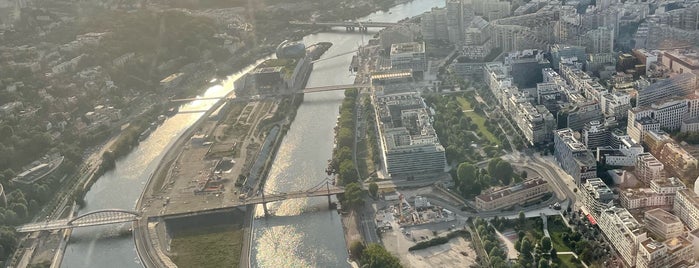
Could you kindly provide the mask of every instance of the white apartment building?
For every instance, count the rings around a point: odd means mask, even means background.
[[[674,214],[680,218],[684,222],[688,229],[693,230],[699,228],[699,198],[695,192],[689,189],[685,189],[677,192],[674,203],[673,210]]]
[[[596,161],[594,157],[584,144],[577,140],[573,135],[573,131],[569,128],[554,130],[554,154],[555,158],[564,171],[573,177],[575,184],[579,185],[587,179],[596,177]]]
[[[586,181],[581,187],[581,191],[579,191],[586,208],[592,213],[595,218],[599,218],[600,212],[612,206],[613,202],[614,195],[611,189],[599,178],[591,178]]]
[[[647,240],[648,238],[646,233],[636,219],[624,208],[613,207],[602,211],[597,223],[599,227],[619,254],[626,266],[631,267],[636,263],[636,258],[638,250],[638,245],[643,241]]]
[[[628,111],[627,128],[627,132],[636,141],[641,142],[645,133],[650,130],[659,130],[663,128],[671,130],[677,130],[681,128],[683,121],[691,118],[695,118],[699,116],[699,96],[695,94],[691,94],[684,97],[678,97],[658,102],[651,105],[642,107],[638,106]]]
[[[665,177],[664,165],[651,154],[649,153],[640,153],[636,158],[635,173],[638,179],[642,181],[647,183],[654,179],[659,179]]]
[[[681,221],[678,217],[660,208],[649,210],[644,212],[644,223],[647,230],[661,241],[662,241],[680,236],[684,230],[684,226]]]
[[[640,243],[636,261],[636,268],[674,267],[689,267],[694,258],[694,248],[692,242],[683,237],[674,237],[663,242],[659,242],[652,239],[648,239]],[[688,266],[674,266],[684,262]]]
[[[671,178],[665,178],[655,179],[650,181],[650,188],[630,188],[622,190],[619,199],[622,206],[623,207],[630,210],[648,207],[665,207],[670,208],[674,206],[676,192],[680,190],[686,189],[686,186],[678,179],[673,177]]]

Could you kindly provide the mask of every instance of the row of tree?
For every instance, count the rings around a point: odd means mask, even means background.
[[[336,128],[336,135],[335,139],[336,145],[336,149],[334,150],[331,165],[338,175],[340,185],[345,185],[349,183],[357,181],[359,178],[353,159],[353,151],[355,136],[355,115],[354,111],[358,96],[358,91],[355,89],[347,89],[345,92],[345,97],[340,107],[340,113]]]
[[[486,221],[480,218],[476,218],[473,222],[474,227],[481,241],[481,243],[487,255],[491,267],[507,267],[505,260],[507,259],[507,255],[500,245],[499,239],[495,232],[495,228]]]

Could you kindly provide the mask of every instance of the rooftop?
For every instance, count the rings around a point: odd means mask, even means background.
[[[662,209],[658,208],[644,212],[645,218],[651,218],[651,217],[661,221],[665,224],[677,224],[677,223],[681,224],[681,223],[680,219],[676,216]]]
[[[671,178],[663,178],[655,179],[651,180],[651,184],[654,184],[660,187],[677,187],[686,188],[685,184],[680,180],[679,179],[674,177],[669,177]]]
[[[425,51],[425,46],[424,42],[409,42],[407,43],[402,43],[392,44],[391,49],[391,55],[395,54],[408,53],[424,53]]]
[[[548,183],[548,182],[540,178],[533,178],[535,179],[530,179],[523,182],[515,185],[508,188],[503,189],[487,194],[481,194],[475,198],[488,202],[508,196],[514,193]]]

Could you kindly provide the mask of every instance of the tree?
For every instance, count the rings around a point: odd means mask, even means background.
[[[541,259],[539,262],[539,263],[538,267],[541,268],[549,268],[549,261],[545,259]]]
[[[346,159],[340,163],[338,174],[343,185],[344,184],[345,184],[357,181],[358,177],[355,167],[351,159]]]
[[[373,268],[401,268],[402,266],[400,263],[399,259],[392,255],[382,246],[373,242],[372,244],[369,244],[363,252],[360,263],[362,267]]]
[[[459,165],[457,169],[457,177],[460,182],[459,183],[472,185],[476,181],[477,177],[477,169],[474,165],[465,162],[460,164]]]
[[[522,256],[526,259],[530,259],[533,257],[531,256],[532,248],[533,248],[531,242],[527,239],[526,238],[522,240],[520,252]]]
[[[351,243],[350,248],[349,247],[351,257],[355,260],[359,260],[361,257],[365,249],[365,248],[364,244],[360,241],[358,240],[356,240]]]
[[[526,220],[526,216],[524,212],[522,211],[520,211],[518,216],[520,227],[524,227],[525,222]]]
[[[510,184],[512,178],[514,173],[513,169],[510,163],[505,161],[499,161],[496,166],[495,171],[495,173],[491,173],[491,175],[497,179],[499,179],[506,185]]]
[[[551,239],[548,237],[543,237],[541,240],[541,250],[544,252],[546,252],[550,250],[551,248]]]
[[[557,259],[557,250],[555,248],[551,248],[550,253],[551,259],[553,260]]]
[[[346,185],[345,192],[343,197],[344,205],[353,210],[359,208],[363,203],[362,195],[362,191],[358,183],[354,182],[356,183],[351,183]]]
[[[522,171],[520,175],[520,176],[522,179],[526,179],[528,175],[529,174],[525,171]]]
[[[374,197],[377,197],[379,187],[378,186],[375,182],[371,182],[369,185],[369,190],[370,194]]]
[[[525,239],[526,234],[523,230],[519,230],[521,231],[518,231],[518,239],[521,241],[524,237]]]
[[[352,158],[352,152],[351,148],[347,146],[344,146],[337,150],[336,155],[335,157],[338,162],[341,162],[345,160],[351,160]]]

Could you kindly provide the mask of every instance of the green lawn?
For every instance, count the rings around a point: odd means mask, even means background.
[[[574,251],[566,245],[565,245],[562,239],[562,235],[567,232],[570,233],[571,231],[562,221],[561,216],[554,217],[549,217],[547,221],[548,228],[551,238],[553,246],[558,252]]]
[[[573,263],[572,259],[575,257],[571,254],[562,255],[564,254],[558,254],[558,260],[560,264],[560,267],[584,267],[582,264],[578,263]]]
[[[469,112],[464,112],[464,115],[470,117],[473,123],[477,125],[479,134],[486,139],[491,143],[500,146],[502,142],[496,138],[493,133],[490,132],[485,126],[485,119],[482,115],[478,114],[473,111],[467,111],[473,109],[469,101],[463,97],[457,97],[457,100],[463,110]]]
[[[472,110],[473,109],[469,101],[463,97],[457,97],[457,100],[461,107],[464,111],[468,110]]]
[[[224,227],[214,227],[188,232],[175,236],[172,240],[171,245],[173,262],[179,267],[238,267],[243,241],[243,229],[233,226],[226,226]]]

